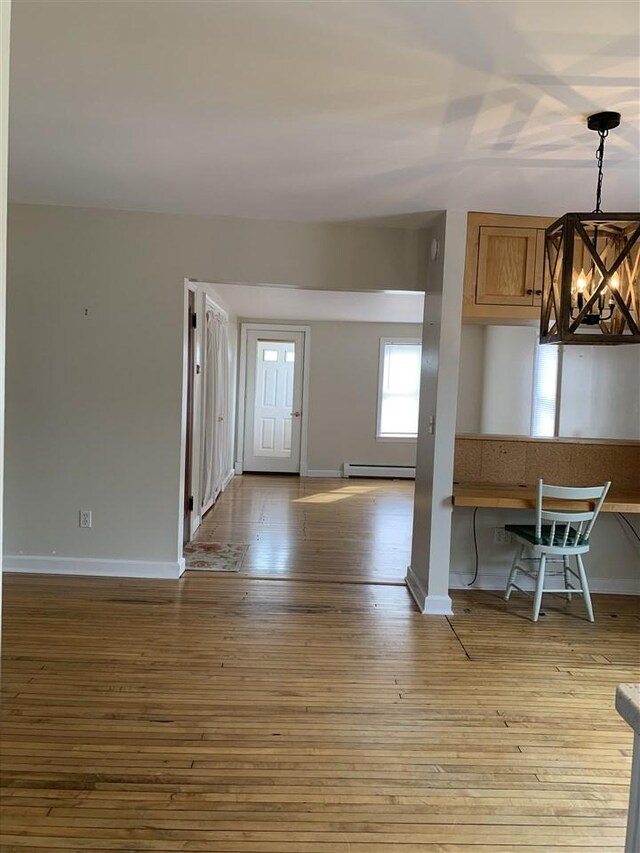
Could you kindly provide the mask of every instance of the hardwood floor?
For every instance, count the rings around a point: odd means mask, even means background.
[[[249,549],[242,566],[241,576],[348,582],[403,583],[410,557],[410,550],[414,484],[411,480],[316,479],[287,476],[246,475],[234,479],[216,506],[206,515],[195,541],[249,544]]]
[[[539,624],[529,622],[529,601],[505,603],[493,593],[454,592],[454,618],[419,616],[403,586],[320,582],[325,573],[341,578],[349,563],[333,564],[342,531],[326,532],[326,546],[307,546],[302,532],[274,574],[280,581],[190,572],[179,582],[6,575],[2,739],[3,803],[2,852],[137,851],[223,853],[524,853],[561,851],[607,853],[623,849],[632,734],[613,709],[615,684],[638,678],[638,599],[596,595],[597,622],[584,621],[579,601],[566,613],[550,596]],[[256,525],[265,517],[262,485],[252,497],[245,481],[227,507],[227,525]],[[369,537],[376,504],[344,499],[341,505],[362,522],[353,536]],[[326,505],[307,503],[305,523],[316,532],[327,522]],[[406,484],[387,484],[389,500],[401,502]],[[306,548],[320,547],[315,568],[305,570]],[[279,501],[266,514],[272,520],[287,509]],[[357,565],[366,579],[365,559]]]

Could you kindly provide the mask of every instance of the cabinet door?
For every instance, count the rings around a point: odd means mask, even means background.
[[[482,225],[479,230],[478,263],[476,286],[476,304],[511,305],[533,305],[535,281],[537,238],[537,228],[486,227]]]

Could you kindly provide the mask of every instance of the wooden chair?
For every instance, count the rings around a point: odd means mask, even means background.
[[[601,486],[583,488],[546,485],[539,479],[537,490],[536,513],[536,525],[506,525],[505,529],[511,533],[520,544],[513,561],[504,596],[508,601],[513,588],[525,593],[515,582],[518,572],[522,572],[535,582],[533,621],[538,621],[543,592],[566,593],[570,601],[573,593],[583,594],[589,621],[594,621],[593,609],[582,555],[588,552],[590,547],[590,534],[610,486],[610,481]],[[553,499],[555,503],[582,501],[590,502],[593,508],[584,511],[556,510],[544,509],[543,502],[545,498]],[[564,579],[564,589],[544,589],[545,575],[561,575]],[[549,563],[562,563],[562,568],[556,571],[548,571]],[[575,558],[577,571],[573,570],[570,565],[571,556]],[[580,583],[579,588],[570,584],[574,579]],[[529,563],[529,569],[521,563]],[[524,557],[525,550],[530,553]]]

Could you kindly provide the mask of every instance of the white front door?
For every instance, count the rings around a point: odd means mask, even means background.
[[[304,343],[305,332],[264,331],[249,330],[247,340],[247,371],[245,413],[244,458],[243,467],[245,471],[288,473],[299,473],[300,469]]]

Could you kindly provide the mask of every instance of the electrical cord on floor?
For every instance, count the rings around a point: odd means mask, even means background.
[[[616,513],[619,518],[624,521],[635,537],[640,542],[640,535],[633,525],[626,517],[623,513]]]
[[[475,507],[473,512],[472,523],[474,547],[475,559],[475,568],[473,578],[467,585],[472,586],[477,580],[479,568],[479,559],[476,524],[476,517],[479,507]]]

